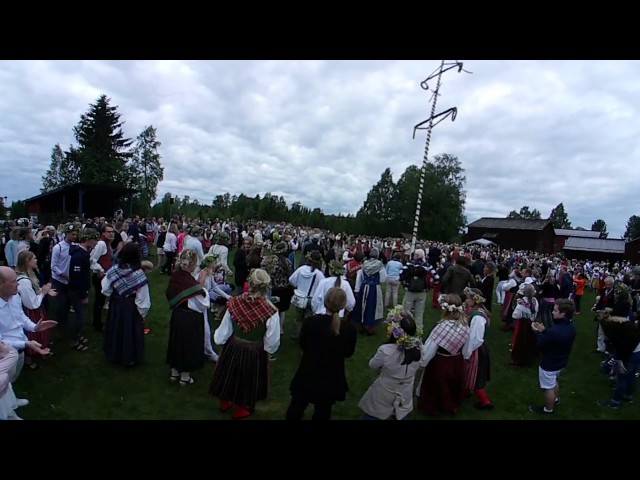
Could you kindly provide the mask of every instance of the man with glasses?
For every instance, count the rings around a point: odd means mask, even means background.
[[[91,252],[90,257],[92,276],[92,283],[94,288],[93,323],[94,329],[98,332],[103,332],[102,312],[105,306],[106,298],[102,293],[101,283],[106,271],[110,269],[115,259],[113,250],[111,246],[114,237],[115,231],[112,224],[104,223],[100,231],[101,236],[95,247]]]

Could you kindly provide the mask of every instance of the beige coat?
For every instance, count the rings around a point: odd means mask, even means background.
[[[386,419],[393,415],[398,419],[402,419],[413,410],[413,387],[416,373],[420,367],[419,362],[414,362],[409,365],[401,365],[404,358],[404,353],[398,349],[397,344],[386,344],[379,347],[376,353],[369,363],[369,367],[373,369],[380,369],[380,374],[374,381],[360,401],[359,406],[365,413],[382,420]]]

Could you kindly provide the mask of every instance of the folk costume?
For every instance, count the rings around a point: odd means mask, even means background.
[[[204,366],[203,344],[205,340],[204,313],[210,306],[209,294],[187,270],[177,270],[171,276],[166,294],[172,313],[170,323],[169,341],[166,360],[170,367],[180,372],[191,372]],[[193,383],[191,378],[185,382],[189,384]]]
[[[487,331],[490,324],[490,316],[485,313],[485,311],[479,309],[473,311],[470,316],[470,339],[463,349],[463,356],[465,360],[465,393],[469,393],[473,391],[478,400],[474,407],[481,409],[492,409],[493,405],[490,401],[486,392],[486,385],[490,378],[490,359],[488,346],[485,340]]]
[[[134,270],[128,267],[124,268],[119,265],[115,265],[108,269],[101,281],[101,293],[106,297],[110,297],[107,323],[105,324],[104,351],[108,361],[126,366],[140,365],[144,359],[144,321],[151,307],[151,303],[147,278],[142,269]]]
[[[269,384],[269,354],[274,354],[280,346],[280,330],[278,309],[263,295],[251,291],[230,299],[227,303],[227,310],[220,325],[214,334],[214,340],[217,345],[224,345],[215,369],[209,392],[221,400],[221,410],[226,411],[233,405],[237,406],[233,419],[245,418],[253,413],[257,401],[265,400],[268,396]],[[257,270],[267,276],[265,270]],[[252,278],[257,274],[253,271]]]
[[[470,329],[464,322],[445,318],[436,325],[427,339],[423,348],[421,363],[425,368],[419,391],[420,397],[418,408],[431,415],[435,415],[443,411],[450,413],[457,413],[463,400],[465,364],[462,352],[464,346],[470,341]],[[448,308],[447,303],[440,301],[442,308]]]

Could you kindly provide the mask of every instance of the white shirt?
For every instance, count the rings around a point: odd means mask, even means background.
[[[70,259],[69,250],[70,245],[67,241],[62,241],[56,244],[52,250],[51,266],[53,279],[63,284],[68,284],[68,280]],[[63,274],[67,276],[67,279],[61,277]]]
[[[15,293],[7,303],[4,299],[0,298],[0,340],[11,346],[17,350],[25,349],[25,345],[28,340],[24,330],[34,332],[36,328],[36,324],[31,321],[24,313],[21,299],[19,295]]]
[[[104,269],[98,262],[99,258],[108,253],[107,245],[104,240],[99,240],[96,244],[95,248],[91,251],[90,256],[90,267],[91,271],[96,273],[100,272],[104,273]]]
[[[329,290],[334,287],[336,281],[336,277],[329,277],[320,281],[311,302],[311,306],[314,314],[318,315],[321,314],[326,314],[326,308],[324,302],[324,298]],[[351,286],[344,275],[341,279],[340,287],[345,291],[347,298],[346,307],[339,312],[340,317],[345,317],[345,311],[352,311],[355,305],[355,298]]]
[[[22,303],[24,307],[30,310],[38,309],[41,305],[44,296],[45,295],[41,293],[37,295],[36,294],[31,281],[29,278],[23,278],[19,280],[18,291]]]
[[[264,350],[268,353],[272,354],[276,352],[280,345],[280,334],[279,313],[277,312],[269,318],[266,323],[267,329],[264,338]],[[224,345],[233,334],[233,327],[231,319],[230,312],[227,310],[220,325],[216,330],[214,334],[214,342],[218,345]]]
[[[150,295],[148,285],[144,285],[136,291],[136,295],[135,302],[138,311],[143,318],[146,318],[150,309],[151,305]],[[113,292],[113,288],[111,283],[107,277],[103,277],[101,282],[102,294],[107,297],[111,296]]]
[[[165,252],[175,252],[177,249],[177,239],[176,235],[172,232],[167,232],[167,234],[165,238],[165,243],[163,248]]]
[[[471,320],[470,329],[470,337],[468,342],[464,346],[462,351],[464,359],[469,360],[474,351],[478,349],[484,342],[484,338],[486,321],[485,317],[481,315],[474,315]]]
[[[216,244],[209,248],[208,254],[216,255],[219,263],[223,266],[227,275],[233,275],[233,271],[229,267],[227,263],[228,257],[228,247],[222,245]]]

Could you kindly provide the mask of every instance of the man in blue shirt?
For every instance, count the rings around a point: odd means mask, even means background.
[[[529,410],[534,413],[545,415],[550,415],[554,413],[554,408],[559,402],[559,387],[558,378],[567,365],[576,336],[576,330],[571,318],[575,311],[575,306],[572,300],[561,298],[556,300],[552,313],[554,324],[549,330],[545,329],[544,323],[532,322],[532,328],[536,334],[540,355],[539,378],[540,388],[544,391],[545,406],[530,406]]]

